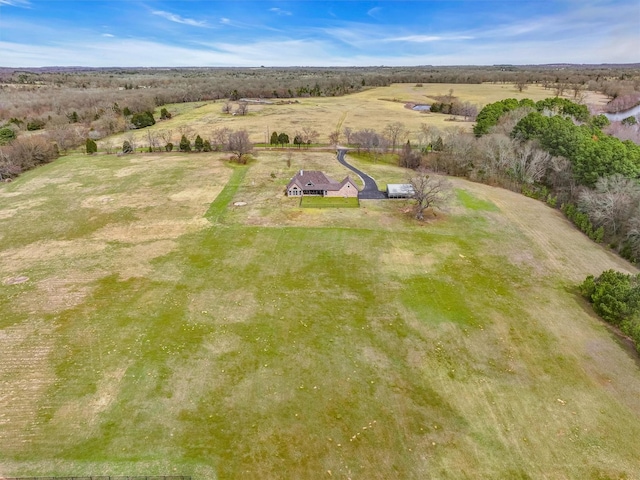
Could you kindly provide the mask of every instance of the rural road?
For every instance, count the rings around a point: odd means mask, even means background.
[[[347,148],[338,148],[337,153],[337,158],[340,163],[357,174],[364,181],[364,188],[359,192],[358,197],[360,199],[385,199],[387,198],[385,193],[379,190],[375,180],[366,174],[347,163],[344,157],[347,151]]]

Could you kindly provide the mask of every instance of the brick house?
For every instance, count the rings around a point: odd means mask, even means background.
[[[292,179],[286,187],[287,196],[296,197],[307,195],[329,197],[358,197],[358,188],[348,175],[340,182],[335,181],[320,171],[308,171],[300,170]]]

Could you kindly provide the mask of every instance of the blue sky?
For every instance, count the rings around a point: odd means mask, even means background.
[[[23,67],[54,66],[287,66],[466,65],[565,63],[640,63],[640,0],[555,0],[537,1],[515,0],[504,1],[484,0],[398,0],[376,1],[345,0],[253,1],[236,0],[216,1],[192,0],[175,1],[99,0],[0,0],[0,66]]]

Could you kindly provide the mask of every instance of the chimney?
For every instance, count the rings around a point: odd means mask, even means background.
[[[303,171],[301,168],[300,172],[300,176],[303,176]]]

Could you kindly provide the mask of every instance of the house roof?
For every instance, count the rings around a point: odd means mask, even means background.
[[[300,170],[292,179],[287,186],[287,191],[295,185],[302,190],[309,189],[318,190],[335,191],[339,190],[348,182],[355,185],[348,176],[341,182],[337,182],[320,171],[314,171]]]

